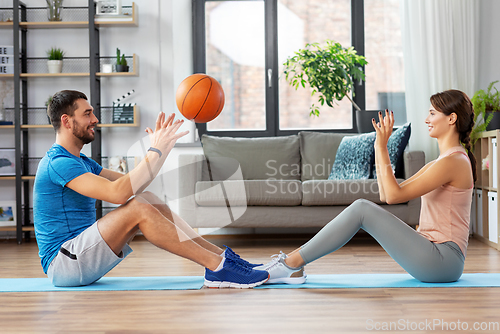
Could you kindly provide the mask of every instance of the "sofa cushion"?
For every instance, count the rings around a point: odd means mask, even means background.
[[[378,204],[387,204],[380,201],[377,181],[373,179],[369,179],[367,180],[310,180],[302,183],[303,194],[302,205],[309,206],[350,205],[356,200],[361,198],[366,199]],[[398,179],[398,183],[403,181],[402,179]]]
[[[391,164],[395,177],[400,178],[405,178],[404,155],[404,151],[409,141],[411,133],[411,123],[406,123],[393,132],[390,137],[387,145],[389,153]],[[373,178],[376,178],[376,170],[374,165],[373,168]]]
[[[302,204],[302,183],[298,180],[250,180],[240,181],[231,180],[229,181],[200,181],[196,183],[195,201],[200,206],[226,206],[226,196],[231,206],[241,206],[245,205],[252,206],[296,206]]]
[[[328,180],[367,179],[371,176],[374,159],[374,145],[376,133],[374,132],[353,136],[345,136],[342,140],[336,154],[335,160]]]
[[[207,159],[212,177],[210,180],[214,181],[226,179],[227,172],[227,158],[233,159],[239,163],[244,180],[256,180],[277,179],[300,180],[300,163],[299,140],[297,135],[275,137],[253,138],[243,138],[221,137],[203,135],[201,139],[204,153]],[[226,159],[216,159],[224,156]]]
[[[339,133],[326,133],[306,131],[301,131],[299,133],[301,162],[301,180],[304,181],[315,179],[321,179],[326,180],[330,174],[335,158],[336,153],[343,137],[349,134]]]

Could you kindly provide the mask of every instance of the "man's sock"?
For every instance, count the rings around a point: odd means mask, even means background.
[[[225,257],[223,257],[222,260],[218,266],[214,271],[215,272],[221,270],[223,268],[225,260]]]

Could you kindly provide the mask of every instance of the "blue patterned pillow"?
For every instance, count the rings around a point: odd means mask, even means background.
[[[345,136],[340,143],[330,175],[328,179],[331,180],[358,179],[368,179],[370,175],[374,160],[374,144],[376,133],[374,132],[353,136]]]
[[[392,168],[396,178],[404,178],[404,159],[403,154],[409,140],[411,132],[411,123],[406,123],[391,134],[388,143],[388,149]],[[376,170],[374,165],[373,168],[373,177],[376,178]]]

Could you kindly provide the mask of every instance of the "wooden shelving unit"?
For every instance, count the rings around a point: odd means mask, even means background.
[[[133,111],[134,123],[99,123],[96,127],[105,128],[124,127],[138,127],[139,125],[139,117],[138,119],[139,108],[136,104]]]
[[[9,232],[15,232],[16,230],[16,226],[0,226],[0,232],[4,232],[8,231]],[[34,227],[32,226],[23,226],[22,228],[22,232],[29,232],[34,231]]]
[[[125,27],[138,26],[138,9],[135,3],[132,3],[132,12],[130,16],[130,20],[126,20],[121,18],[114,20],[116,19],[109,19],[96,17],[95,19],[95,23],[97,26],[104,27]]]
[[[108,57],[101,57],[99,50],[99,27],[138,27],[138,8],[134,2],[131,6],[124,6],[130,17],[103,18],[95,16],[95,0],[88,0],[88,7],[65,7],[65,10],[87,10],[86,16],[76,16],[78,21],[42,22],[36,22],[26,21],[26,18],[37,16],[26,15],[31,11],[40,10],[39,6],[30,8],[18,0],[13,0],[13,22],[0,22],[0,29],[10,29],[13,33],[14,54],[19,54],[14,63],[14,74],[0,74],[0,79],[14,79],[14,125],[0,125],[0,130],[9,130],[13,128],[16,146],[16,166],[22,166],[21,170],[33,172],[32,166],[29,161],[28,138],[29,129],[52,129],[52,125],[44,124],[44,120],[34,120],[33,123],[39,122],[43,124],[29,124],[30,109],[39,109],[29,107],[27,95],[28,87],[27,81],[38,78],[90,77],[90,96],[100,96],[100,77],[127,77],[138,76],[138,59],[135,53],[132,57],[132,72],[121,72],[105,73],[99,72],[101,63]],[[89,62],[89,72],[67,73],[32,73],[40,70],[33,70],[27,65],[28,61],[40,61],[40,59],[28,59],[26,50],[27,40],[27,31],[31,29],[75,29],[89,29],[89,53],[91,57],[86,58]],[[0,231],[15,231],[18,243],[21,243],[23,234],[27,240],[34,229],[31,221],[29,204],[31,195],[29,185],[36,177],[32,175],[19,175],[13,176],[0,176],[0,181],[15,181],[16,187],[16,226],[0,227]],[[96,139],[92,144],[92,158],[100,164],[101,158],[101,135],[100,128],[123,127],[138,127],[138,108],[134,106],[134,124],[97,124]],[[102,204],[97,204],[98,219],[102,213]],[[101,100],[91,101],[94,107],[101,105]],[[95,111],[100,120],[101,107]]]
[[[20,22],[20,27],[30,29],[70,29],[79,28],[86,29],[90,26],[88,21],[68,21],[52,22],[46,21],[48,22]],[[101,27],[134,27],[138,26],[138,15],[136,3],[132,3],[132,13],[129,20],[124,18],[114,19],[110,18],[105,20],[98,17],[95,18],[95,25]],[[7,23],[0,24],[0,28],[13,28],[13,22],[5,22]]]
[[[0,22],[0,29],[12,29],[13,27],[13,22]]]
[[[481,133],[480,137],[476,143],[473,151],[477,161],[477,180],[475,185],[473,213],[474,211],[473,224],[474,237],[486,244],[496,249],[500,250],[499,236],[500,234],[500,214],[499,216],[500,206],[499,201],[497,196],[498,192],[499,169],[500,157],[498,150],[498,145],[500,142],[500,130],[494,130]],[[488,157],[489,161],[489,169],[482,169],[482,161]],[[495,139],[497,144],[494,144]]]
[[[97,72],[95,76],[104,77],[125,76],[138,76],[138,56],[135,54],[133,54],[132,65],[133,72],[115,72],[109,73]]]
[[[59,29],[80,28],[88,28],[88,21],[84,21],[72,22],[68,21],[52,22],[46,21],[48,22],[20,22],[20,27],[30,29]]]
[[[62,73],[20,73],[20,78],[41,78],[62,77],[90,77],[90,72],[66,73]],[[135,53],[132,56],[132,72],[117,72],[107,73],[97,72],[95,76],[102,77],[119,77],[138,76],[138,70],[137,66],[138,62],[138,57]],[[13,75],[7,74],[3,76],[8,76],[13,77]]]
[[[21,73],[19,77],[24,78],[51,77],[88,77],[90,73]]]

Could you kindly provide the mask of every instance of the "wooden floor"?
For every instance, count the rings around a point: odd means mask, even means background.
[[[500,316],[500,288],[420,288],[416,289],[299,289],[229,290],[203,289],[195,291],[58,292],[14,293],[0,293],[0,333],[312,333],[381,332],[383,326],[392,326],[392,332],[403,331],[440,333],[447,322],[450,329],[462,328],[461,332],[488,333],[499,332]],[[360,273],[401,273],[405,272],[371,238],[357,237],[340,250],[309,265],[306,269],[307,274]],[[112,272],[108,276],[134,276],[203,275],[202,267],[157,249],[142,238],[131,242],[134,252]],[[271,254],[290,251],[305,242],[308,238],[290,237],[226,237],[209,238],[217,245],[227,244],[248,260],[266,262]],[[13,241],[0,241],[0,278],[44,277],[39,261],[35,242],[18,245]],[[472,238],[465,266],[465,273],[500,272],[500,253]],[[475,324],[484,328],[495,326],[497,330],[472,330]],[[469,330],[464,332],[466,324]]]

